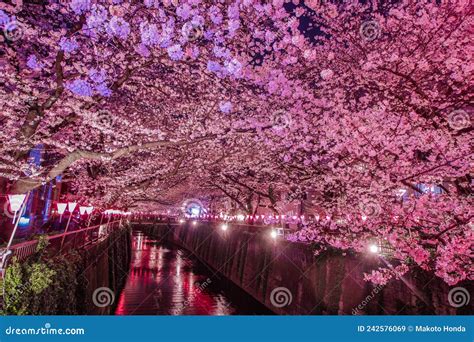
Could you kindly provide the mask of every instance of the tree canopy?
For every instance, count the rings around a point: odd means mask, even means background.
[[[471,263],[473,242],[472,175],[473,43],[473,8],[468,1],[441,2],[401,1],[382,5],[369,2],[272,1],[242,0],[233,1],[175,0],[72,0],[68,1],[18,0],[0,4],[1,46],[0,176],[10,180],[12,192],[28,192],[62,175],[70,183],[72,192],[99,205],[129,208],[139,203],[179,205],[185,198],[229,198],[238,212],[252,213],[259,204],[265,204],[277,214],[280,201],[300,200],[310,192],[320,218],[307,223],[291,238],[346,250],[365,251],[369,240],[379,239],[393,248],[400,263],[396,272],[380,269],[366,277],[378,284],[405,272],[412,263],[433,271],[451,285],[473,277]],[[42,145],[46,161],[38,168],[28,161],[29,151]]]

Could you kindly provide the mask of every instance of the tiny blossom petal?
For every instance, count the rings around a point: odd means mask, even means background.
[[[7,24],[10,20],[8,15],[2,10],[0,10],[0,25],[4,25]]]
[[[91,8],[91,0],[71,0],[70,5],[71,8],[74,12],[75,13],[79,15],[87,11]]]
[[[210,7],[209,12],[209,16],[212,22],[217,25],[221,24],[223,20],[223,16],[218,6],[216,6],[214,5]]]
[[[97,85],[96,84],[95,90],[101,95],[105,97],[109,97],[112,93],[111,89],[107,87],[108,86],[104,83],[102,83]]]
[[[89,28],[97,28],[99,27],[106,21],[108,13],[107,9],[103,6],[102,5],[94,4],[91,9],[91,11],[87,17],[86,21],[88,29]]]
[[[93,91],[92,87],[90,83],[84,80],[78,79],[75,80],[66,84],[66,88],[70,90],[72,92],[77,95],[86,97],[90,97],[93,95]]]
[[[325,69],[320,72],[320,74],[321,78],[325,80],[331,79],[333,77],[334,73],[331,69]]]
[[[62,37],[59,43],[60,49],[67,53],[70,53],[76,50],[79,46],[77,42],[74,38],[69,39],[65,37]]]
[[[180,45],[176,44],[168,48],[167,50],[169,57],[173,60],[180,60],[183,58],[184,54],[184,53]]]
[[[124,19],[120,17],[114,16],[110,21],[107,30],[107,32],[111,35],[118,37],[122,39],[127,39],[127,38],[130,33],[130,27],[128,23]]]
[[[207,65],[207,69],[212,72],[217,72],[221,71],[221,67],[219,63],[214,61],[208,61]]]
[[[105,82],[107,77],[106,75],[106,71],[103,69],[102,68],[98,70],[99,69],[91,68],[93,69],[89,70],[89,78],[95,83],[100,84],[98,83],[103,83]]]
[[[30,55],[27,60],[27,63],[26,63],[29,68],[35,70],[41,69],[43,67],[42,63],[39,63],[36,56],[34,55]]]
[[[222,112],[227,114],[231,112],[232,110],[232,103],[228,101],[224,102],[219,103],[219,108],[221,111]]]
[[[178,16],[185,20],[187,20],[189,17],[190,19],[192,9],[191,8],[187,3],[184,3],[177,8],[176,13]]]

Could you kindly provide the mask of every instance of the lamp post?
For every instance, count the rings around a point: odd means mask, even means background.
[[[65,212],[67,205],[66,203],[57,203],[57,210],[60,215],[60,219],[59,223],[61,223],[63,213]]]
[[[70,213],[65,230],[63,234],[63,237],[61,243],[60,252],[62,249],[63,245],[68,229],[73,213],[73,212],[76,207],[77,203],[75,202],[68,202],[67,204],[68,210]],[[59,206],[59,203],[58,204]],[[64,213],[64,210],[63,211]]]

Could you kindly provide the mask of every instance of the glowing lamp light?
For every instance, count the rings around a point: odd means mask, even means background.
[[[196,207],[194,207],[190,209],[190,212],[192,216],[199,216],[200,212],[200,209]]]
[[[80,215],[84,215],[86,211],[87,207],[81,206],[79,208]]]
[[[86,212],[89,216],[91,214],[93,210],[93,206],[88,206],[90,207],[86,207]]]
[[[366,221],[367,220],[367,216],[366,215],[362,215],[362,217],[361,215],[362,221]]]
[[[316,215],[315,218],[318,222],[320,218],[320,216],[318,215]]]
[[[379,253],[380,249],[377,245],[373,244],[372,243],[369,247],[369,251],[374,254],[375,254]]]
[[[57,210],[60,215],[61,215],[65,212],[67,205],[66,203],[57,203]]]
[[[19,211],[21,207],[26,196],[27,195],[20,194],[16,194],[18,195],[8,195],[9,202],[10,206],[10,210],[15,213]]]
[[[228,225],[226,224],[222,224],[221,228],[224,232],[225,231],[228,229]]]
[[[197,225],[197,221],[193,221],[192,224],[192,225],[196,226]]]
[[[277,237],[277,232],[274,230],[272,230],[270,234],[270,236],[274,239],[278,238]]]

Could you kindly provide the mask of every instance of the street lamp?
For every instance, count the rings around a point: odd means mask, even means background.
[[[369,247],[369,251],[374,254],[375,254],[379,253],[380,249],[376,244],[371,244]]]
[[[228,228],[228,224],[225,223],[221,225],[221,229],[224,231],[226,231]]]

